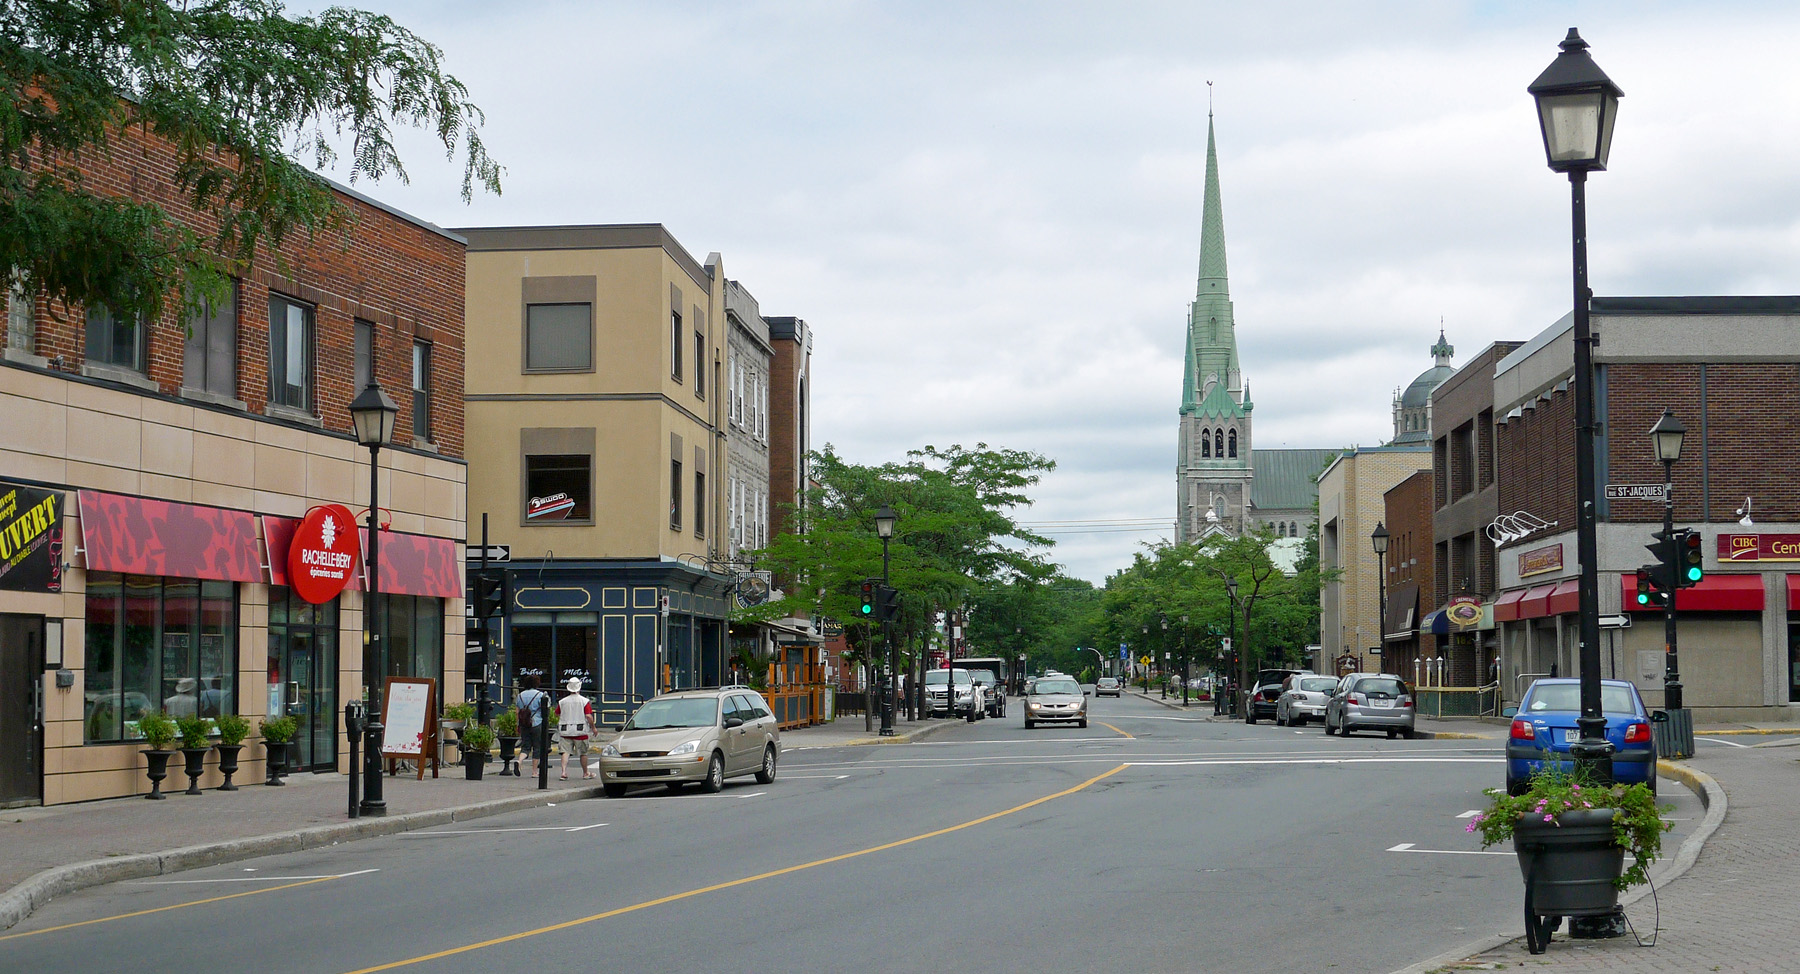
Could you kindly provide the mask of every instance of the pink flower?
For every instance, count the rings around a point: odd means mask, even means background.
[[[1472,821],[1465,826],[1465,831],[1468,833],[1474,833],[1477,829],[1477,822]]]
[[[1594,807],[1588,802],[1584,801],[1583,804],[1584,808],[1592,809]]]
[[[1550,822],[1554,821],[1554,816],[1546,814],[1542,819],[1546,822]]]
[[[1571,786],[1574,792],[1578,792],[1581,790],[1580,785],[1576,784]]]

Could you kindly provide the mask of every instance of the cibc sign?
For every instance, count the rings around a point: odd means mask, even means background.
[[[290,585],[307,602],[317,604],[330,601],[347,585],[360,548],[360,539],[352,513],[341,505],[322,505],[310,509],[295,530],[288,554],[288,573]]]
[[[1720,534],[1717,555],[1721,562],[1785,562],[1800,561],[1800,534]]]

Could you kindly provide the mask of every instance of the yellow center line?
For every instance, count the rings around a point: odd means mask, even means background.
[[[1127,768],[1129,764],[1121,764],[1073,787],[997,812],[955,825],[883,844],[646,901],[588,916],[484,941],[353,971],[348,974],[370,974],[457,955],[485,948],[578,926],[706,894],[889,850],[993,821],[1081,791]]]
[[[324,882],[342,877],[331,876],[220,896],[83,921],[31,931],[0,936],[0,942],[107,922],[149,915],[167,911],[213,903]]]
[[[1128,739],[1135,739],[1134,736],[1111,724],[1103,721],[1099,721],[1100,725],[1110,729]]]

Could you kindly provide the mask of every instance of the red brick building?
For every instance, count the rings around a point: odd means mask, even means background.
[[[0,692],[19,700],[19,684],[42,684],[40,723],[0,728],[0,804],[57,803],[148,791],[137,719],[151,709],[204,718],[285,714],[300,724],[293,755],[303,769],[335,770],[344,757],[337,715],[363,687],[361,565],[343,592],[315,605],[288,584],[286,557],[296,520],[318,505],[340,504],[356,516],[370,505],[368,452],[355,444],[347,405],[372,374],[401,408],[393,443],[379,454],[386,676],[429,676],[461,698],[462,541],[466,534],[466,473],[463,459],[463,239],[342,187],[332,188],[352,217],[344,233],[263,251],[235,280],[229,302],[184,320],[174,300],[158,321],[119,322],[104,308],[72,307],[14,290],[9,301],[0,407],[12,419],[0,434],[0,522],[16,515],[3,499],[49,497],[58,517],[37,556],[44,571],[0,574]],[[173,180],[175,156],[169,146],[135,129],[117,134],[109,155],[84,158],[88,185],[155,204],[204,236],[215,231],[211,218],[188,207]],[[261,774],[263,753],[253,729],[239,780]],[[202,785],[220,781],[214,757]]]

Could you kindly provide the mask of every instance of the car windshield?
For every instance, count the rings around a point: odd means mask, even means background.
[[[1115,678],[1107,677],[1102,677],[1097,682],[1097,686],[1111,687],[1117,685],[1117,681]]]
[[[1032,692],[1037,695],[1050,694],[1077,694],[1081,693],[1079,686],[1074,680],[1065,678],[1042,678],[1037,681]]]
[[[653,699],[643,705],[626,724],[626,730],[647,730],[712,726],[716,721],[718,706],[716,699],[708,697]]]
[[[1402,695],[1408,692],[1404,684],[1400,680],[1389,678],[1369,678],[1358,681],[1354,689],[1359,692],[1384,694],[1396,696]]]
[[[1580,712],[1579,684],[1551,684],[1534,687],[1531,692],[1531,699],[1526,708],[1530,713],[1551,712]],[[1602,685],[1601,690],[1602,712],[1620,714],[1636,714],[1637,710],[1628,688]]]
[[[926,686],[942,686],[946,683],[948,671],[941,669],[934,669],[925,671],[924,680]],[[970,672],[960,669],[954,670],[956,685],[965,686],[971,684]]]
[[[1334,688],[1337,681],[1329,676],[1320,678],[1309,678],[1301,680],[1298,689],[1308,692],[1321,692],[1330,693]]]

